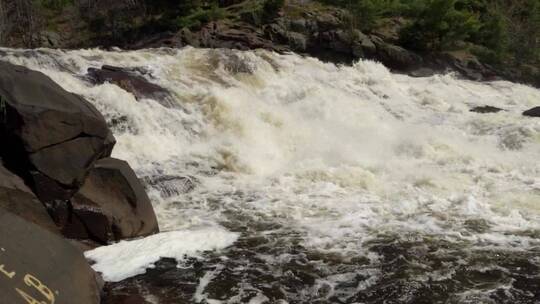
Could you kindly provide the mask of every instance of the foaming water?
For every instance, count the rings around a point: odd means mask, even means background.
[[[279,303],[448,303],[533,303],[540,300],[540,163],[540,120],[521,116],[521,112],[540,103],[540,90],[508,82],[477,83],[458,79],[450,74],[417,79],[391,73],[379,63],[362,61],[348,67],[322,63],[316,59],[258,51],[205,50],[188,48],[180,50],[157,49],[130,52],[91,50],[66,51],[46,50],[31,51],[2,49],[5,60],[44,72],[69,91],[80,94],[96,105],[109,122],[118,141],[113,156],[127,160],[147,185],[163,231],[194,231],[210,228],[241,234],[237,242],[229,248],[208,253],[192,279],[199,287],[186,297],[196,302],[221,303]],[[83,79],[87,69],[105,64],[126,67],[145,67],[147,79],[173,92],[173,107],[152,99],[135,100],[134,96],[113,84],[93,85]],[[470,113],[471,107],[489,105],[505,109],[497,114]]]

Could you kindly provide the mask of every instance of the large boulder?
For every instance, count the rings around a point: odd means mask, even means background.
[[[375,58],[389,68],[402,71],[415,69],[422,65],[423,60],[420,56],[399,46],[385,42],[384,40],[379,37],[373,35],[369,37],[376,47],[376,53]]]
[[[109,156],[115,143],[114,138],[101,114],[88,102],[81,97],[66,91],[42,73],[0,61],[0,154],[7,169],[22,177],[41,201],[48,205],[71,198],[83,182],[88,171],[98,159]]]
[[[91,68],[88,69],[88,78],[95,84],[102,84],[106,82],[112,83],[133,94],[136,99],[149,98],[158,100],[165,99],[170,96],[169,91],[155,84],[150,82],[143,77],[144,71],[141,74],[141,71],[136,69],[130,69],[106,65],[102,65],[101,69]]]
[[[141,183],[131,168],[126,162],[111,158],[107,158],[98,161],[90,173],[81,189],[72,199],[73,216],[71,222],[64,227],[63,231],[66,236],[78,239],[90,239],[102,244],[123,239],[150,235],[159,232],[157,221],[150,201]]]
[[[540,117],[540,105],[539,107],[535,107],[524,112],[523,113],[524,116],[535,117]]]
[[[43,205],[19,177],[11,173],[0,164],[0,207],[14,214],[19,216],[28,221],[38,225],[50,231],[58,234],[59,232],[56,226],[50,217]]]
[[[38,226],[28,222],[19,217],[0,208],[0,303],[18,304],[37,303],[63,303],[96,304],[100,303],[100,288],[97,277],[85,259],[81,251],[74,247],[69,242]]]

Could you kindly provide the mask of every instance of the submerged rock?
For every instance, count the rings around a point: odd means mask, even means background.
[[[97,275],[88,264],[81,251],[74,247],[69,242],[38,226],[31,223],[0,208],[0,291],[1,297],[0,302],[13,304],[22,303],[62,303],[95,304],[100,303],[100,288]]]
[[[470,110],[471,112],[480,113],[497,113],[501,111],[505,111],[503,109],[491,106],[485,105],[487,106],[481,106],[475,107]]]
[[[159,232],[157,220],[153,208],[144,188],[135,174],[127,163],[118,159],[106,158],[97,162],[78,193],[71,200],[73,215],[70,221],[62,230],[66,236],[81,239],[91,239],[102,244],[123,239],[150,235]]]
[[[89,68],[87,76],[93,84],[102,84],[106,82],[112,83],[133,94],[137,100],[145,98],[150,98],[158,100],[165,99],[170,96],[170,92],[167,90],[149,81],[141,75],[146,73],[140,69],[130,69],[106,65],[102,65],[101,69]]]
[[[540,117],[540,105],[539,107],[535,107],[524,112],[523,113],[524,116],[535,117]]]
[[[48,204],[56,201],[69,199],[83,182],[88,170],[96,160],[110,155],[115,141],[102,115],[89,103],[81,97],[66,91],[44,74],[4,62],[0,62],[0,139],[2,143],[0,154],[7,169],[22,177],[42,202]]]

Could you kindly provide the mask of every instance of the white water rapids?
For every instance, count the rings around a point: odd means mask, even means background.
[[[148,187],[162,231],[177,231],[170,239],[159,238],[159,242],[183,242],[173,237],[193,233],[221,244],[211,255],[236,260],[228,278],[223,271],[230,265],[225,262],[195,280],[200,282],[192,302],[225,303],[264,303],[382,303],[383,294],[393,294],[398,303],[539,303],[540,274],[540,119],[521,116],[522,111],[540,105],[540,90],[508,82],[478,83],[444,75],[422,78],[393,74],[377,62],[361,61],[352,66],[336,66],[296,55],[279,55],[263,51],[208,50],[187,48],[180,50],[103,51],[99,50],[45,50],[33,51],[1,49],[6,54],[1,59],[44,72],[68,91],[82,95],[99,109],[110,123],[118,143],[112,156],[127,160],[140,177],[168,177],[162,184]],[[99,68],[104,64],[123,67],[144,67],[149,73],[144,77],[172,92],[175,99],[167,102],[148,99],[136,101],[134,96],[113,84],[92,85],[82,77],[90,67]],[[311,283],[279,283],[282,277],[299,269],[287,264],[300,258],[310,267]],[[257,286],[253,277],[240,276],[258,260],[273,277]],[[217,297],[206,286],[220,280],[238,282],[229,293]],[[117,280],[145,271],[119,270],[110,265],[100,270]],[[500,107],[506,111],[489,114],[470,113],[472,107],[485,105]],[[278,297],[260,286],[289,286]],[[423,297],[411,291],[427,287],[432,291]],[[504,264],[508,256],[517,258],[519,266]],[[264,238],[266,247],[250,240]],[[389,292],[392,283],[404,288]],[[145,246],[136,249],[144,256]],[[246,296],[246,290],[252,290],[253,297]],[[174,251],[169,256],[181,259]]]

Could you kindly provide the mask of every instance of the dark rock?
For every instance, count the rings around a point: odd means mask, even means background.
[[[289,26],[291,30],[297,32],[305,34],[309,34],[310,33],[312,29],[310,25],[308,25],[309,23],[309,21],[303,18],[297,18],[299,19],[294,19],[290,21],[290,25]]]
[[[341,27],[342,23],[342,22],[339,17],[334,14],[330,13],[321,13],[314,16],[317,24],[318,30],[322,32],[327,31],[334,30]]]
[[[477,106],[479,107],[475,107],[470,110],[471,112],[482,113],[496,113],[505,110],[496,107],[490,106]]]
[[[64,234],[70,237],[80,239],[91,239],[103,244],[124,239],[145,236],[159,232],[157,221],[150,201],[142,185],[133,171],[126,162],[110,158],[106,158],[97,162],[78,193],[72,198],[73,216],[70,222],[63,229]]]
[[[38,226],[31,223],[0,208],[0,285],[1,303],[17,304],[34,303],[63,303],[96,304],[100,303],[100,288],[97,276],[87,263],[81,251],[74,247],[69,242]]]
[[[145,300],[145,298],[140,295],[113,295],[105,297],[102,301],[101,304],[151,304],[151,303]]]
[[[59,231],[47,212],[44,206],[18,176],[16,176],[0,165],[0,207],[22,218],[54,233],[59,234]]]
[[[290,45],[291,49],[300,52],[305,52],[307,48],[307,39],[303,34],[296,32],[289,32],[288,35],[288,44]]]
[[[320,32],[316,33],[308,42],[308,49],[305,51],[310,55],[316,57],[322,60],[337,63],[350,63],[359,58],[354,55],[353,44],[351,39],[345,31],[339,30],[329,30],[331,31]],[[357,48],[356,52],[358,52]]]
[[[157,85],[150,82],[140,74],[147,74],[139,69],[130,69],[105,65],[101,69],[91,68],[88,69],[88,78],[95,84],[102,84],[106,82],[112,83],[133,94],[136,99],[151,98],[157,100],[167,99],[170,95],[169,91]]]
[[[524,112],[523,113],[524,116],[536,117],[540,117],[540,105],[539,107],[535,107]]]
[[[51,31],[44,31],[40,33],[40,44],[44,47],[51,48],[55,48],[59,47],[62,43],[62,38],[59,33]]]
[[[88,170],[96,160],[110,155],[115,141],[102,115],[89,103],[81,97],[66,91],[42,73],[7,63],[0,62],[0,140],[1,144],[0,155],[3,159],[6,168],[22,177],[42,202],[47,203],[57,200],[68,200],[82,183]]]
[[[193,298],[196,293],[200,278],[204,276],[205,272],[209,270],[204,268],[204,264],[198,261],[192,259],[178,267],[176,260],[165,258],[155,263],[155,267],[147,269],[145,273],[119,282],[110,282],[105,285],[103,296],[103,304],[117,304],[116,300],[122,300],[134,295],[140,298],[145,295],[149,295],[161,304],[166,304],[193,303]]]
[[[376,58],[382,63],[389,68],[402,71],[407,70],[415,69],[422,65],[422,57],[399,46],[387,43],[380,38],[376,36],[371,36],[371,40],[375,45],[377,49]]]
[[[409,72],[408,75],[412,77],[429,77],[434,75],[437,74],[437,71],[431,68],[423,67],[422,68],[416,69]]]
[[[374,58],[377,49],[375,45],[368,36],[361,32],[357,30],[354,33],[352,48],[353,48],[353,54],[358,58]]]

